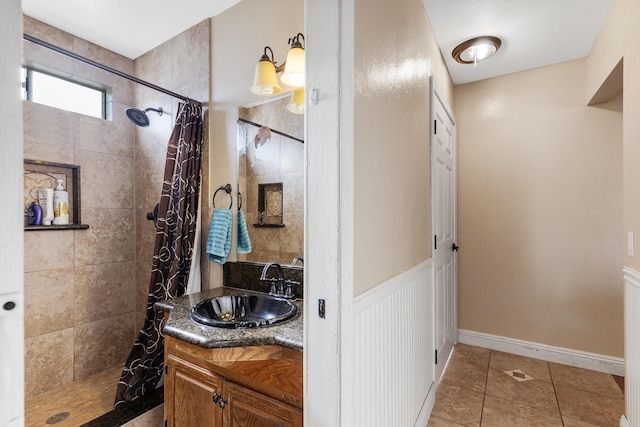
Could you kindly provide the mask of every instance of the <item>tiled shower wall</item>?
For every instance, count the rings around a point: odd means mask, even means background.
[[[25,232],[25,362],[27,398],[123,362],[134,339],[134,242],[131,237],[134,231],[133,213],[134,197],[134,130],[124,113],[125,108],[133,103],[133,83],[25,41],[23,54],[25,62],[71,73],[76,76],[111,87],[113,120],[103,120],[24,101],[24,158],[29,159],[81,165],[82,221],[91,227],[87,230],[33,231]],[[134,62],[30,18],[24,17],[24,32],[127,73],[133,73]]]
[[[136,325],[141,326],[144,322],[151,265],[154,247],[155,229],[152,221],[146,220],[146,213],[151,212],[159,200],[168,140],[173,128],[173,123],[177,113],[179,100],[142,86],[136,85],[136,101],[138,108],[162,108],[166,112],[161,116],[149,111],[151,125],[146,128],[137,128],[135,148],[136,154],[135,222],[136,228],[136,277],[140,278],[136,283]],[[187,30],[136,59],[135,64],[135,72],[137,77],[203,103],[204,123],[202,171],[202,230],[208,231],[211,215],[208,186],[208,110],[210,70],[210,20],[207,19]],[[204,256],[201,266],[203,281],[208,279],[208,262]],[[202,284],[203,289],[208,289],[208,282]]]
[[[37,231],[25,232],[25,358],[27,398],[124,362],[143,320],[154,237],[153,223],[146,220],[146,212],[151,211],[159,199],[166,149],[177,107],[177,100],[148,89],[139,89],[136,84],[25,41],[24,46],[25,62],[60,70],[112,88],[112,120],[101,120],[24,101],[24,158],[81,165],[82,220],[91,227],[87,230]],[[143,56],[135,62],[25,16],[23,29],[26,33],[116,69],[152,82],[203,102],[209,99],[209,19],[188,30]],[[141,108],[162,106],[167,112],[161,118],[150,111],[151,127],[138,129],[126,118],[124,111],[129,105]],[[203,201],[204,228],[208,229],[209,208],[204,196]],[[203,183],[207,183],[207,173],[203,172]],[[202,171],[208,171],[206,159]],[[204,195],[209,194],[205,184]],[[205,153],[207,145],[205,128]]]

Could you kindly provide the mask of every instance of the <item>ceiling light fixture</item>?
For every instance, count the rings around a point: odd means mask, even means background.
[[[492,36],[481,36],[466,41],[460,44],[453,49],[452,54],[453,58],[458,62],[462,64],[476,64],[489,58],[497,52],[501,45],[501,41],[499,38]]]
[[[265,96],[277,95],[283,91],[278,82],[277,73],[283,72],[281,80],[285,85],[297,89],[293,91],[291,103],[289,104],[288,109],[293,112],[299,114],[304,114],[305,59],[305,51],[302,42],[304,42],[304,35],[299,33],[287,41],[290,47],[286,60],[282,65],[277,65],[274,59],[274,55],[272,49],[268,46],[264,47],[264,52],[255,69],[254,82],[251,88],[252,92],[258,95]]]

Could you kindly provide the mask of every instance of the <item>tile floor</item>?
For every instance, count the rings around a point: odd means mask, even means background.
[[[160,427],[164,425],[164,419],[161,389],[127,406],[122,405],[117,411],[113,410],[117,382],[122,372],[122,367],[115,367],[74,382],[65,385],[57,389],[36,396],[25,401],[25,427],[43,427],[53,425],[57,427],[114,427],[118,426],[127,427]]]
[[[429,427],[482,426],[533,426],[537,427],[552,426],[566,427],[619,426],[619,420],[624,411],[623,379],[612,375],[462,344],[457,344],[455,348],[437,391],[435,404],[428,425]]]

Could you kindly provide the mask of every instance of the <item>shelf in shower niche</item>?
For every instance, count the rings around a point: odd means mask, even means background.
[[[67,225],[26,225],[24,228],[25,231],[43,231],[76,230],[89,229],[89,224],[69,224]]]
[[[25,213],[30,205],[34,202],[38,203],[38,189],[55,189],[58,180],[62,180],[63,186],[68,193],[69,211],[69,224],[61,225],[25,225],[25,231],[64,230],[75,230],[88,229],[89,225],[82,223],[81,217],[80,166],[76,165],[64,164],[25,159],[24,162],[24,205]]]
[[[280,223],[276,224],[269,224],[265,223],[265,224],[254,223],[253,225],[254,227],[263,228],[281,228],[285,227],[285,224]]]

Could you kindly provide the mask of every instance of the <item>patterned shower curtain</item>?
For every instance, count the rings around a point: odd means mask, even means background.
[[[154,390],[163,374],[164,342],[162,330],[164,323],[162,311],[154,308],[155,302],[183,295],[187,285],[195,236],[199,191],[201,178],[202,130],[202,106],[194,101],[189,100],[179,105],[179,111],[168,146],[158,217],[145,322],[125,364],[117,389],[114,406],[134,400]]]

